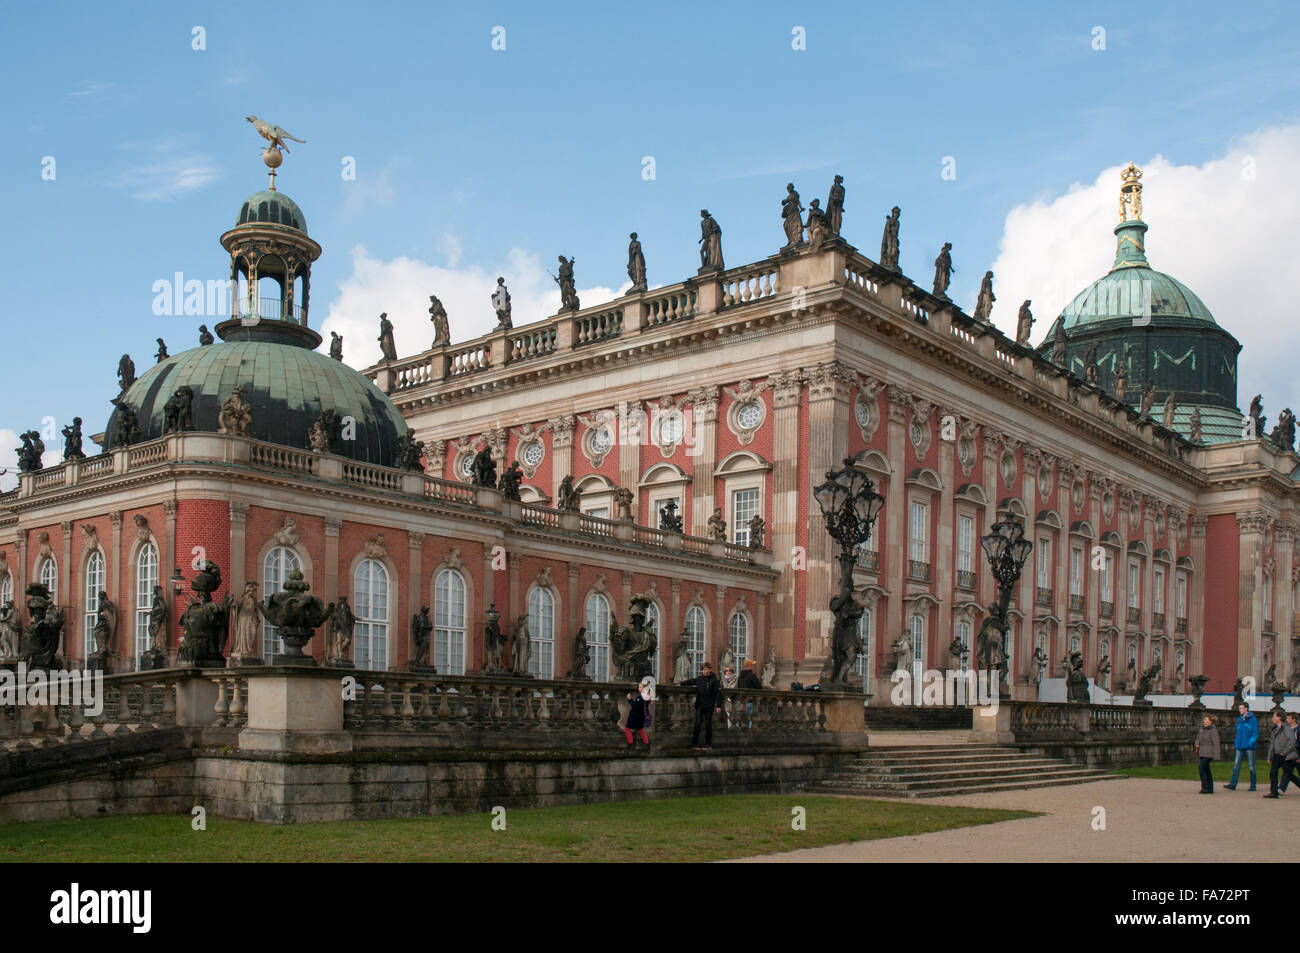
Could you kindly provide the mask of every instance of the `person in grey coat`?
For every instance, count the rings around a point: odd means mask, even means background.
[[[1270,793],[1263,797],[1276,800],[1280,795],[1278,778],[1281,773],[1281,792],[1285,791],[1291,769],[1297,759],[1297,746],[1295,732],[1284,723],[1282,712],[1274,711],[1272,716],[1273,728],[1267,754],[1270,768]]]
[[[1219,732],[1212,715],[1206,714],[1201,728],[1198,733],[1195,744],[1195,750],[1199,758],[1199,773],[1201,781],[1201,794],[1213,794],[1213,779],[1210,766],[1213,761],[1221,758],[1221,745]]]

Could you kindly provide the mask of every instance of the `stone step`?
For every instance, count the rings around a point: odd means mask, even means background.
[[[877,798],[924,798],[956,796],[960,795],[1004,791],[1025,790],[1044,787],[1089,783],[1094,781],[1119,780],[1124,776],[1101,773],[1094,775],[1026,781],[1003,781],[955,786],[945,789],[902,790],[882,789],[856,789],[831,785],[825,782],[807,785],[803,790],[811,794],[824,794],[848,797]]]
[[[896,759],[884,757],[857,757],[853,763],[877,765],[884,764],[920,766],[942,766],[948,764],[1000,761],[1019,763],[1050,760],[1027,754],[1022,756],[1015,753],[991,753],[971,756],[956,754],[937,756],[926,756]]]
[[[957,757],[978,756],[987,754],[1010,755],[1020,754],[1018,749],[1001,747],[990,745],[963,745],[961,746],[938,746],[895,748],[867,748],[861,757],[896,760],[941,757]]]
[[[853,763],[843,766],[843,770],[858,775],[873,775],[904,778],[908,777],[945,776],[958,772],[975,771],[1021,773],[1036,771],[1054,771],[1060,768],[1059,762],[1043,759],[1032,759],[1025,761],[977,761],[945,762],[933,765]]]
[[[853,773],[849,772],[837,773],[837,779],[851,785],[867,784],[884,785],[894,785],[904,788],[920,787],[956,783],[979,779],[1006,779],[1055,778],[1071,776],[1090,769],[1064,769],[1057,767],[1030,766],[1023,768],[964,768],[950,771],[903,774],[886,771]],[[1102,774],[1106,772],[1091,771]]]

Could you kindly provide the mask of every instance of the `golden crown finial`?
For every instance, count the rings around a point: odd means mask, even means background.
[[[1121,189],[1119,210],[1121,222],[1141,219],[1142,211],[1141,197],[1142,187],[1141,179],[1143,174],[1142,170],[1131,161],[1121,172],[1122,185]]]

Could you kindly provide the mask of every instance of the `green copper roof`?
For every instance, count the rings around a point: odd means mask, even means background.
[[[1215,324],[1213,316],[1198,296],[1175,278],[1151,268],[1145,256],[1145,235],[1147,224],[1132,219],[1116,227],[1117,249],[1115,261],[1110,272],[1095,281],[1074,298],[1061,314],[1066,332],[1082,330],[1089,326],[1116,319],[1127,319],[1140,323],[1162,324],[1162,319],[1180,319]]]
[[[146,371],[128,390],[124,400],[136,410],[142,441],[157,438],[164,433],[164,405],[181,385],[193,388],[192,419],[196,431],[216,432],[218,410],[237,385],[244,385],[252,412],[250,437],[299,449],[309,449],[308,430],[325,408],[356,421],[354,440],[342,439],[338,453],[356,460],[381,465],[393,465],[397,435],[406,433],[406,424],[391,400],[362,374],[324,354],[290,343],[239,340],[198,347],[170,357]],[[108,442],[114,441],[118,430],[115,419],[109,419]]]
[[[1243,439],[1242,433],[1244,418],[1242,413],[1238,410],[1216,406],[1199,405],[1199,411],[1201,416],[1202,444],[1214,444],[1235,441]],[[1194,406],[1190,404],[1182,404],[1175,407],[1173,430],[1190,439],[1190,419]],[[1155,417],[1159,419],[1161,407],[1155,407]]]
[[[243,204],[238,216],[237,225],[254,224],[272,224],[286,226],[307,234],[305,217],[297,204],[281,191],[268,189],[257,192],[247,198]]]

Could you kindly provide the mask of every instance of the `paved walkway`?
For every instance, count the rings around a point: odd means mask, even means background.
[[[816,848],[743,859],[766,862],[1077,862],[1203,862],[1277,859],[1279,829],[1295,830],[1300,823],[1300,792],[1292,788],[1278,800],[1266,800],[1266,774],[1260,791],[1248,794],[1246,778],[1237,791],[1227,791],[1217,782],[1214,796],[1200,796],[1198,782],[1137,778],[1124,778],[1074,785],[917,800],[912,803],[1043,811],[1043,816],[940,832]],[[1105,808],[1106,830],[1092,830],[1094,807]],[[808,826],[816,824],[816,808],[809,808]]]

